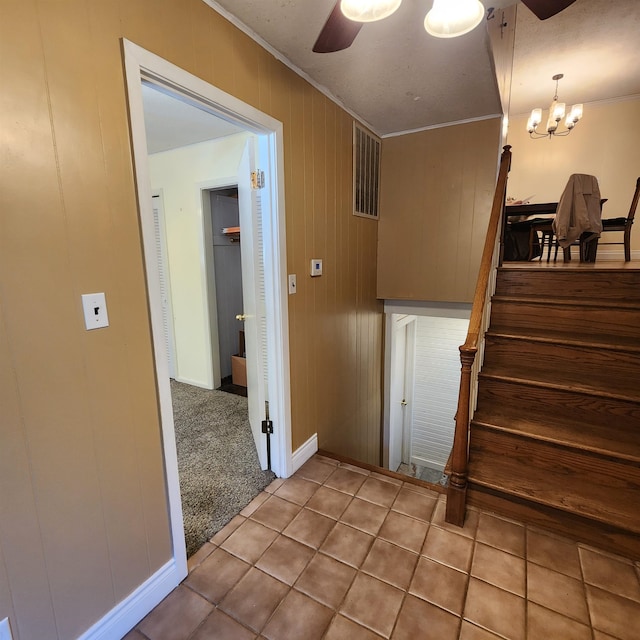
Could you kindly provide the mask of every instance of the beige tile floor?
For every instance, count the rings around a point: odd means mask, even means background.
[[[276,480],[191,559],[189,577],[128,634],[125,640],[346,640],[419,640],[640,640],[640,564],[483,511],[470,509],[463,530],[444,523],[444,498],[436,492],[316,455],[289,480]]]

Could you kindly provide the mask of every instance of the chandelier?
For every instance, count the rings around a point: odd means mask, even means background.
[[[559,129],[560,123],[565,116],[566,107],[565,103],[558,102],[558,86],[559,80],[563,78],[563,74],[557,74],[551,78],[556,81],[556,88],[554,97],[549,109],[549,113],[546,125],[546,133],[539,131],[538,128],[542,121],[542,108],[537,108],[533,109],[527,123],[527,129],[532,139],[550,138],[553,136],[564,136],[568,135],[582,117],[583,113],[583,104],[575,104],[570,110],[565,120],[563,129]]]

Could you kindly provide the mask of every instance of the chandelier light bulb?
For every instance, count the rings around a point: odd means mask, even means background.
[[[397,10],[403,0],[341,0],[340,8],[343,14],[349,19],[358,22],[372,22],[384,19],[389,16]]]
[[[483,4],[478,0],[434,0],[432,9],[427,13],[424,23],[425,30],[431,35],[442,38],[450,38],[464,35],[476,27],[482,20],[485,10]]]

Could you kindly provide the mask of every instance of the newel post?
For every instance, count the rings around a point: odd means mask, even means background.
[[[468,347],[464,345],[460,347],[461,369],[460,390],[455,421],[456,425],[452,452],[451,471],[447,493],[446,516],[446,521],[457,526],[463,526],[465,517],[468,467],[468,455],[470,408],[472,369],[477,351],[477,347]]]

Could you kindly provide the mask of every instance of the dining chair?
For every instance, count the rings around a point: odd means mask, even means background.
[[[623,241],[619,242],[600,242],[600,244],[609,245],[624,245],[625,262],[631,261],[631,251],[630,244],[631,230],[635,214],[640,197],[640,176],[636,182],[635,191],[631,203],[629,211],[626,217],[613,218],[609,219],[602,219],[602,232],[607,232],[611,231],[624,232]]]

